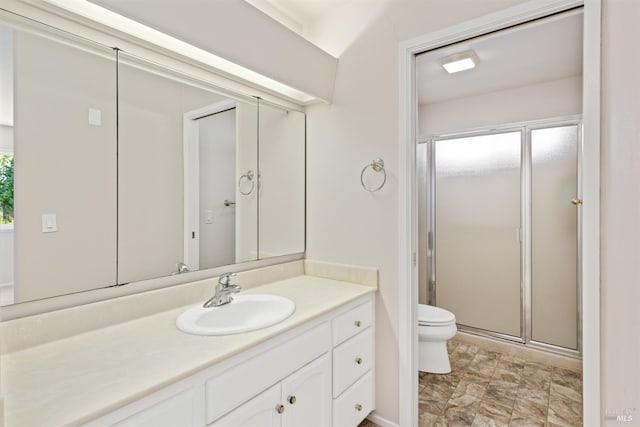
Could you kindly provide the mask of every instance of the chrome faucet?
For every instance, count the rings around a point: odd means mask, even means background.
[[[231,282],[232,277],[236,277],[236,273],[225,273],[219,276],[218,284],[215,289],[215,295],[203,304],[203,308],[218,307],[230,303],[233,299],[231,294],[240,292],[241,288],[239,285],[233,284]]]
[[[176,265],[176,270],[170,274],[175,275],[184,273],[189,272],[189,270],[186,264],[182,262],[177,262]]]

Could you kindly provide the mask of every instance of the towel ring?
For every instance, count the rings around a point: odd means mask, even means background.
[[[239,192],[243,195],[250,195],[253,191],[255,187],[254,177],[254,173],[252,170],[248,170],[246,173],[241,176],[240,177],[238,181],[238,188]],[[246,192],[242,191],[242,185],[243,179],[244,179],[251,183],[251,187],[248,192]]]
[[[380,158],[374,160],[363,168],[361,172],[360,178],[361,184],[364,189],[369,192],[376,192],[382,188],[385,185],[387,177],[386,171],[384,167],[384,161]],[[367,187],[364,181],[364,174],[369,167],[375,172],[383,172],[383,179],[379,186],[372,188]]]

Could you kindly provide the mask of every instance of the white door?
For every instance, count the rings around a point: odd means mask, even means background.
[[[282,427],[282,415],[281,396],[280,384],[277,384],[235,409],[227,415],[221,418],[216,422],[210,425],[210,427]]]
[[[210,115],[197,120],[199,128],[199,231],[199,269],[206,269],[235,263],[235,205],[236,189],[235,185],[236,175],[236,126],[235,109],[231,109]]]
[[[114,427],[173,427],[177,426],[192,427],[201,427],[205,425],[204,416],[204,404],[201,398],[205,393],[201,386],[182,392],[159,403],[143,410],[115,424]]]
[[[329,355],[325,354],[288,377],[282,383],[282,400],[284,407],[282,422],[282,427],[325,427],[331,425],[331,369],[329,361]]]

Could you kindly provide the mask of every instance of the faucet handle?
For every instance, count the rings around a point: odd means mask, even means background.
[[[224,273],[220,275],[218,282],[220,285],[225,286],[225,287],[230,285],[231,283],[231,278],[237,276],[237,274],[236,273],[228,272],[229,273]]]
[[[183,262],[180,261],[176,263],[176,270],[171,273],[173,275],[182,274],[180,273],[185,273],[189,272],[188,266]]]

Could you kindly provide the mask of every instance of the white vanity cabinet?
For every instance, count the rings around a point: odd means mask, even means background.
[[[116,426],[121,427],[277,427],[356,427],[374,408],[373,380],[374,297],[371,292],[352,302],[299,325],[196,374],[182,380],[86,425],[92,427]]]
[[[212,424],[211,427],[325,427],[331,425],[330,411],[331,407],[330,389],[331,385],[331,373],[330,356],[325,354],[308,365],[302,368],[281,382],[250,400]]]
[[[199,427],[204,425],[204,399],[203,387],[193,387],[168,398],[150,407],[143,409],[134,415],[116,423],[114,427]]]
[[[374,317],[373,300],[369,300],[334,318],[332,322],[333,367],[332,394],[333,398],[332,425],[336,427],[356,426],[373,410],[374,404],[373,370],[374,364],[374,354],[373,321]]]

